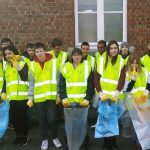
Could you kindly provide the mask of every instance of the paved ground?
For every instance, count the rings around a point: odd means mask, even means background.
[[[5,142],[3,147],[0,147],[0,150],[40,150],[40,148],[41,142],[39,133],[38,128],[37,126],[34,126],[30,131],[29,135],[30,137],[28,144],[28,145],[20,147],[18,146],[14,146],[12,143],[12,142],[15,137],[14,130],[10,129],[8,129],[4,138],[4,142]],[[90,137],[89,150],[101,150],[102,148],[102,143],[101,139],[95,139],[93,138],[94,132],[94,130],[90,128],[88,129],[88,133]],[[125,139],[120,136],[116,138],[117,139],[119,150],[133,150],[136,148],[134,148],[132,139]],[[64,143],[64,124],[62,121],[58,128],[59,134],[58,132],[61,142]],[[50,142],[49,150],[55,150],[58,148],[55,148],[53,144]],[[92,111],[92,115],[90,115],[90,117],[92,116],[90,119],[91,121],[94,117],[93,118],[93,113]],[[64,147],[63,147],[58,150],[64,150]],[[92,123],[92,120],[89,124],[89,127]]]

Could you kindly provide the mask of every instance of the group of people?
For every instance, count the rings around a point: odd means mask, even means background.
[[[91,103],[95,93],[98,97],[98,107],[103,106],[103,104],[112,103],[117,107],[122,107],[118,104],[123,100],[124,95],[123,91],[131,92],[136,95],[142,95],[149,96],[150,86],[150,46],[149,44],[147,54],[140,56],[136,51],[130,54],[129,50],[129,46],[127,42],[122,43],[119,49],[118,41],[112,40],[106,45],[105,40],[100,40],[97,45],[98,51],[92,56],[89,54],[90,46],[88,42],[84,42],[81,44],[81,48],[74,48],[70,54],[69,54],[61,49],[62,43],[60,39],[56,38],[52,41],[52,45],[53,49],[50,51],[46,51],[44,44],[39,42],[33,44],[31,43],[27,44],[26,51],[21,55],[18,49],[13,44],[6,38],[1,41],[2,47],[0,53],[0,70],[2,79],[1,84],[1,100],[10,100],[10,114],[15,131],[16,137],[13,142],[16,145],[22,146],[27,144],[29,138],[28,134],[29,128],[27,110],[34,105],[37,109],[37,113],[41,138],[41,150],[47,150],[49,145],[48,136],[48,130],[51,129],[52,141],[57,148],[62,147],[62,145],[57,136],[57,119],[58,115],[57,110],[57,104],[61,103],[65,107],[69,107],[71,103],[77,102],[83,107],[88,107]],[[112,150],[117,149],[115,134],[109,136],[104,134],[101,136],[103,139],[103,148],[107,150]],[[101,119],[105,113],[101,113],[101,108],[98,108],[98,119]]]

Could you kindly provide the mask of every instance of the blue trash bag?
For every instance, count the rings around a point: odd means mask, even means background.
[[[99,113],[98,117],[95,130],[95,138],[100,138],[114,136],[119,135],[118,117],[118,105],[110,100],[108,98],[108,100],[104,102],[100,101],[99,100],[98,109],[98,115]]]
[[[8,126],[9,116],[9,101],[2,101],[4,102],[0,103],[0,138],[2,138]]]

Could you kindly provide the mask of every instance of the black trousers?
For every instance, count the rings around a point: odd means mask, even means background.
[[[27,136],[28,134],[28,128],[29,130],[28,123],[27,111],[28,107],[27,104],[27,100],[11,100],[10,103],[10,112],[12,119],[12,120],[14,127],[16,135],[20,137],[20,136],[22,137],[23,136]]]

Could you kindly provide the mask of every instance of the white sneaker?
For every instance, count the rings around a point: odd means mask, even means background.
[[[62,147],[62,145],[59,140],[58,138],[54,139],[53,140],[53,144],[56,145],[54,146],[58,148]]]
[[[42,141],[41,150],[47,150],[48,148],[48,140],[44,140]]]
[[[91,124],[91,128],[95,128],[96,126],[96,124],[92,125]]]

